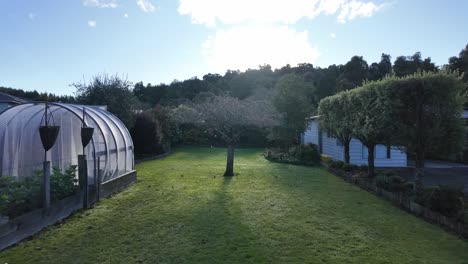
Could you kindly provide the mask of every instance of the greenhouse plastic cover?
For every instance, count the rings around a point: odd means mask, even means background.
[[[46,159],[51,162],[51,166],[59,168],[63,171],[73,165],[78,165],[78,155],[84,154],[81,140],[81,128],[83,124],[83,109],[85,109],[85,121],[88,126],[94,128],[93,138],[84,151],[87,156],[89,184],[94,184],[97,180],[98,171],[101,171],[101,182],[105,182],[118,177],[134,169],[134,162],[133,143],[129,132],[123,123],[116,117],[110,113],[98,107],[58,103],[48,103],[51,116],[49,125],[56,125],[61,127],[55,144],[47,153]],[[27,103],[12,107],[0,113],[0,176],[27,177],[35,175],[37,171],[42,169],[45,153],[39,134],[39,127],[44,124],[44,117],[45,103]]]

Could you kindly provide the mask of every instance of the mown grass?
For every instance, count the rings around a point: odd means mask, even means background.
[[[271,163],[262,158],[260,150],[242,149],[236,151],[235,177],[227,178],[221,176],[224,171],[225,149],[197,148],[182,148],[163,160],[146,162],[138,165],[138,183],[123,192],[101,202],[92,209],[76,214],[63,224],[49,229],[31,240],[0,253],[0,263],[240,263],[468,263],[468,243],[436,227],[402,211],[387,202],[344,182],[319,167],[308,167]]]

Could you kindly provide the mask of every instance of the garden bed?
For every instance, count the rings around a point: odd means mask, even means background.
[[[438,212],[436,212],[416,202],[414,198],[406,195],[405,191],[397,192],[392,192],[380,187],[378,187],[376,183],[356,176],[349,172],[328,166],[324,164],[328,171],[350,183],[353,183],[362,189],[375,194],[391,202],[395,205],[414,215],[415,215],[431,223],[436,224],[468,240],[468,225],[459,219],[448,217]]]
[[[75,193],[65,198],[58,200],[51,204],[49,208],[38,208],[18,216],[12,218],[4,217],[0,217],[0,250],[2,250],[17,243],[22,240],[35,234],[45,228],[66,218],[75,212],[83,208],[83,192],[75,192]],[[101,198],[107,197],[114,193],[122,190],[132,183],[136,182],[137,171],[132,171],[110,181],[106,182],[101,185],[100,194]],[[94,203],[98,200],[95,192],[91,191],[89,194],[89,202]],[[89,186],[91,190],[95,190],[94,186]]]

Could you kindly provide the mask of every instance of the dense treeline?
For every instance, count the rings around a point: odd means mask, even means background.
[[[418,71],[436,71],[445,67],[465,73],[464,80],[468,82],[468,44],[457,56],[451,57],[448,64],[440,67],[434,64],[429,57],[423,58],[420,51],[411,56],[397,56],[393,64],[390,54],[382,54],[380,61],[369,64],[362,56],[354,56],[345,65],[331,65],[325,68],[316,67],[308,63],[303,63],[293,67],[289,65],[274,70],[268,65],[261,66],[257,69],[250,69],[243,72],[236,70],[228,70],[224,75],[207,73],[200,79],[195,77],[182,81],[175,80],[169,84],[160,84],[154,85],[150,83],[136,82],[133,87],[133,95],[148,108],[158,105],[176,104],[181,100],[194,100],[208,92],[214,93],[227,92],[239,99],[244,99],[255,93],[256,89],[272,89],[281,77],[291,73],[301,76],[311,89],[313,95],[310,99],[313,105],[317,106],[319,101],[323,98],[341,91],[352,89],[361,85],[364,80],[379,80],[393,71],[396,76],[400,77],[412,74]],[[81,101],[74,96],[59,96],[48,93],[40,93],[36,91],[26,91],[19,89],[0,87],[0,91],[19,97],[43,101],[47,99],[51,101],[76,102]]]
[[[38,101],[64,102],[65,103],[75,103],[76,101],[75,97],[66,95],[64,96],[59,96],[54,94],[48,93],[40,93],[35,90],[33,91],[25,91],[20,89],[16,89],[5,87],[0,87],[0,92],[6,93],[20,98],[29,100]]]
[[[369,65],[362,56],[354,56],[344,65],[332,65],[326,68],[316,67],[306,62],[293,67],[289,65],[274,70],[268,65],[261,66],[257,69],[250,69],[244,72],[228,70],[225,75],[213,74],[208,74],[199,79],[195,77],[184,81],[175,81],[170,84],[145,85],[141,82],[135,84],[134,93],[139,100],[149,105],[164,104],[176,104],[180,99],[193,100],[207,92],[217,93],[222,92],[228,92],[239,99],[243,99],[254,94],[257,89],[272,89],[283,76],[290,74],[295,74],[303,78],[311,91],[310,101],[315,107],[322,98],[342,91],[349,90],[362,85],[364,80],[379,80],[393,71],[399,77],[411,74],[419,71],[436,71],[440,69],[428,58],[423,59],[419,51],[411,56],[398,56],[393,64],[390,55],[382,54],[380,61]]]
[[[123,77],[103,75],[96,76],[88,83],[72,84],[77,90],[76,96],[56,96],[52,94],[25,91],[8,88],[0,88],[0,90],[16,96],[34,100],[63,101],[61,102],[107,105],[109,110],[122,119],[136,137],[140,133],[147,133],[133,129],[137,115],[142,112],[148,112],[155,118],[151,118],[147,115],[136,120],[139,128],[143,122],[157,128],[153,134],[145,136],[153,138],[157,136],[159,141],[170,138],[173,142],[182,143],[214,145],[221,144],[219,139],[192,125],[173,127],[167,120],[167,110],[187,102],[200,102],[212,95],[228,94],[240,100],[251,98],[271,101],[282,115],[281,124],[270,133],[256,129],[250,129],[239,141],[238,145],[262,145],[273,142],[286,148],[297,140],[299,134],[304,130],[306,117],[317,112],[319,102],[326,97],[361,86],[367,81],[379,80],[390,74],[399,77],[410,75],[420,71],[436,72],[447,69],[465,74],[463,80],[468,82],[468,44],[458,55],[450,58],[447,65],[437,66],[432,62],[430,57],[425,58],[418,52],[410,56],[397,56],[393,63],[390,54],[382,54],[380,61],[369,64],[362,56],[354,56],[345,65],[331,65],[327,67],[316,67],[308,63],[303,63],[296,66],[287,65],[281,68],[273,69],[268,65],[263,65],[256,69],[249,69],[243,72],[229,69],[224,75],[208,73],[200,79],[196,77],[181,81],[176,80],[169,84],[146,84],[142,82],[132,83]],[[146,148],[160,152],[167,149],[167,141],[165,147],[157,146]],[[267,133],[269,138],[265,139]]]
[[[411,56],[398,56],[393,63],[390,55],[382,54],[380,61],[369,64],[360,56],[354,56],[345,65],[332,65],[326,68],[316,67],[306,62],[293,67],[289,65],[274,70],[268,65],[261,66],[257,69],[249,69],[244,72],[229,70],[224,75],[208,73],[200,79],[196,77],[182,81],[176,80],[169,84],[160,84],[154,85],[149,83],[145,85],[141,82],[135,83],[133,93],[139,101],[146,104],[146,108],[160,104],[165,105],[176,105],[185,100],[196,100],[208,93],[213,93],[217,94],[227,92],[239,99],[244,99],[256,93],[257,90],[272,90],[281,78],[289,74],[294,74],[302,77],[310,92],[309,101],[315,109],[321,99],[338,92],[352,89],[361,85],[364,80],[378,80],[393,72],[399,77],[405,76],[420,71],[436,71],[445,67],[462,72],[468,72],[468,44],[458,57],[449,58],[449,65],[438,67],[432,62],[430,57],[423,58],[420,51]],[[464,81],[468,80],[466,75]]]

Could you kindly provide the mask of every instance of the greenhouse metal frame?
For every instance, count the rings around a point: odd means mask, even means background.
[[[69,166],[78,165],[78,155],[86,154],[88,163],[88,179],[89,185],[108,182],[134,170],[134,149],[131,135],[123,123],[115,116],[97,106],[93,106],[46,102],[30,102],[8,108],[0,113],[0,176],[12,176],[16,178],[33,176],[41,167],[44,159],[51,161],[51,166],[60,168],[63,172]],[[61,128],[55,145],[45,154],[39,134],[39,128],[44,122],[44,112],[47,106],[53,117],[52,122]],[[91,142],[86,148],[82,147],[79,129],[83,126],[94,127],[94,132]]]

